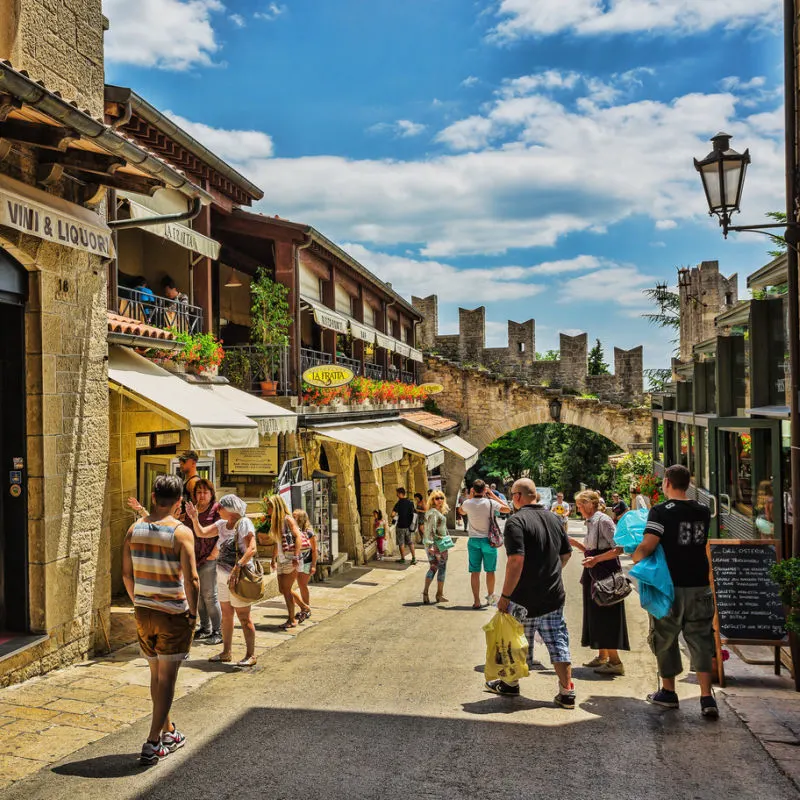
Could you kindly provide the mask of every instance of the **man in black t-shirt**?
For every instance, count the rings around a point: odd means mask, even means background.
[[[511,498],[516,511],[506,523],[504,534],[507,562],[502,595],[497,605],[498,611],[510,613],[522,622],[529,642],[528,661],[532,667],[535,633],[540,634],[546,646],[559,680],[558,693],[555,698],[556,704],[567,709],[575,709],[575,692],[572,680],[568,630],[563,615],[565,592],[562,577],[562,569],[571,555],[571,547],[559,518],[553,513],[536,503],[536,487],[531,479],[520,479],[512,485]],[[501,695],[518,696],[519,684],[496,680],[485,683],[488,690]]]
[[[715,650],[713,627],[714,605],[709,582],[709,567],[706,551],[706,544],[710,523],[710,509],[686,496],[691,480],[688,468],[675,464],[666,470],[662,488],[668,500],[650,509],[643,540],[633,555],[633,561],[638,562],[651,554],[661,543],[674,586],[675,598],[669,614],[661,619],[650,618],[650,645],[657,659],[662,688],[647,697],[648,702],[667,708],[678,708],[679,700],[675,690],[675,677],[683,671],[678,637],[682,632],[701,688],[701,712],[704,717],[716,719],[719,712],[712,691],[712,661]]]
[[[401,557],[397,558],[397,563],[405,563],[405,546],[409,547],[411,554],[411,565],[416,564],[414,543],[411,528],[414,519],[415,511],[414,503],[406,497],[406,488],[400,487],[396,489],[398,499],[392,510],[392,514],[395,521],[395,534]]]
[[[621,517],[628,511],[628,506],[622,499],[618,493],[612,493],[612,505],[610,508],[615,522],[618,522]]]

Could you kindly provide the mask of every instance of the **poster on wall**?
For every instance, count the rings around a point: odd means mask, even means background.
[[[276,434],[268,437],[264,437],[262,446],[255,448],[238,448],[227,451],[227,473],[231,475],[247,475],[251,476],[272,475],[278,475],[278,438]]]

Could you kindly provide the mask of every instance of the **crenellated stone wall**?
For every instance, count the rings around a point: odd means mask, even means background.
[[[595,394],[601,399],[623,404],[636,404],[642,401],[644,392],[643,369],[643,351],[641,346],[630,350],[614,349],[614,375],[588,376],[588,360],[589,340],[586,332],[573,336],[560,333],[560,358],[555,361],[536,361],[535,321],[531,319],[521,323],[508,320],[508,346],[499,348],[485,348],[485,308],[481,307],[471,310],[459,309],[459,334],[438,335],[438,299],[435,294],[425,298],[412,297],[412,304],[424,317],[418,329],[418,340],[425,351],[434,352],[445,359],[462,365],[483,367],[494,373],[515,378],[521,382],[544,387],[563,389],[568,392]]]

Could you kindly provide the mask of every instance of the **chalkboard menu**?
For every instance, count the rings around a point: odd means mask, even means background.
[[[736,643],[757,642],[761,643],[780,642],[786,638],[784,609],[780,599],[778,587],[769,575],[770,567],[776,563],[778,544],[773,540],[713,540],[708,543],[718,621],[718,634],[722,640]]]

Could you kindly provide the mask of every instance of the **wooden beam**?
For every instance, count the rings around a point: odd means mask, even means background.
[[[147,195],[151,195],[158,189],[163,187],[163,183],[155,179],[132,175],[128,173],[117,171],[112,175],[103,174],[85,171],[75,167],[66,167],[59,163],[39,164],[40,172],[44,179],[55,180],[59,170],[68,172],[70,176],[87,186],[98,185]],[[92,193],[97,192],[93,188]]]
[[[83,205],[89,208],[96,208],[106,196],[107,191],[107,187],[98,183],[90,184],[85,185],[82,190],[83,196]]]
[[[77,169],[83,172],[96,173],[102,175],[111,175],[121,167],[126,165],[126,160],[119,157],[72,149],[54,159],[55,163],[59,163],[67,169]]]
[[[70,142],[78,139],[79,135],[65,128],[16,120],[7,120],[0,123],[0,138],[31,145],[37,147],[64,152]]]
[[[5,121],[10,113],[14,110],[22,107],[22,102],[20,99],[8,94],[0,93],[0,121]]]

